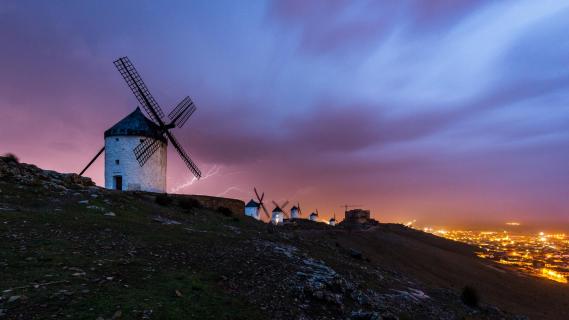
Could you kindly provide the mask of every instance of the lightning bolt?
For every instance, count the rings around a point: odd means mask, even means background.
[[[243,193],[247,193],[247,192],[240,188],[236,186],[231,186],[224,191],[216,195],[218,197],[224,196],[228,193],[233,190],[239,191]]]
[[[185,182],[171,189],[171,193],[176,193],[180,190],[190,186],[196,183],[199,180],[195,177],[191,177],[193,178],[189,179]],[[201,179],[202,181],[207,179],[218,174],[219,174],[221,168],[217,165],[213,165]]]

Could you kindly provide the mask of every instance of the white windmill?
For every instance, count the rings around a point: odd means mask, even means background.
[[[248,216],[252,217],[258,220],[260,220],[260,204],[252,199],[245,205],[245,215]]]
[[[316,211],[311,213],[309,216],[309,220],[312,221],[318,222],[319,212],[318,214],[318,209],[316,209]]]
[[[264,191],[260,196],[259,194],[256,189],[257,188],[254,188],[254,192],[256,197],[257,197],[257,202],[252,199],[249,201],[245,207],[245,214],[246,216],[250,216],[258,220],[261,220],[260,209],[262,209],[268,219],[272,218],[271,217],[268,212],[263,202],[264,196]]]
[[[293,219],[300,219],[302,214],[301,208],[299,203],[296,204],[298,205],[293,206],[290,210],[290,218]]]
[[[176,127],[182,127],[197,108],[189,97],[184,98],[168,115],[169,121],[165,117],[163,111],[151,94],[140,76],[128,58],[122,57],[115,61],[114,64],[141,105],[150,119],[145,116],[138,108],[109,129],[104,132],[105,142],[103,147],[79,174],[82,175],[105,150],[105,187],[109,189],[122,190],[138,190],[154,192],[166,192],[166,187],[167,145],[169,141],[176,150],[190,171],[199,179],[201,176],[201,172],[170,131]]]
[[[336,222],[335,213],[334,213],[332,218],[330,218],[329,223],[330,226],[335,226],[336,224]]]
[[[272,201],[275,206],[275,207],[272,212],[271,219],[271,223],[276,224],[281,224],[285,221],[284,220],[286,213],[282,210],[285,210],[287,205],[288,205],[289,201],[285,201],[282,205],[278,205],[275,201]]]

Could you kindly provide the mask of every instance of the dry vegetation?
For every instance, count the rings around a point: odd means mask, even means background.
[[[365,230],[346,230],[306,221],[281,227],[272,227],[222,208],[215,210],[203,208],[193,200],[161,199],[152,194],[114,192],[92,186],[89,180],[70,175],[62,175],[0,158],[0,319],[348,319],[488,319],[519,318],[513,314],[525,314],[537,318],[566,318],[567,287],[501,270],[475,257],[470,247],[395,225],[381,225]],[[471,304],[463,292],[465,286],[475,288],[479,303]]]

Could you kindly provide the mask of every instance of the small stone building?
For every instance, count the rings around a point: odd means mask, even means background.
[[[349,210],[345,212],[345,217],[344,221],[347,223],[359,223],[361,224],[366,223],[371,220],[370,219],[370,210],[354,209],[353,210]]]

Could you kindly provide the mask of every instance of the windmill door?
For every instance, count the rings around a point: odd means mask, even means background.
[[[116,176],[112,177],[114,178],[114,185],[116,190],[122,190],[122,176]]]

